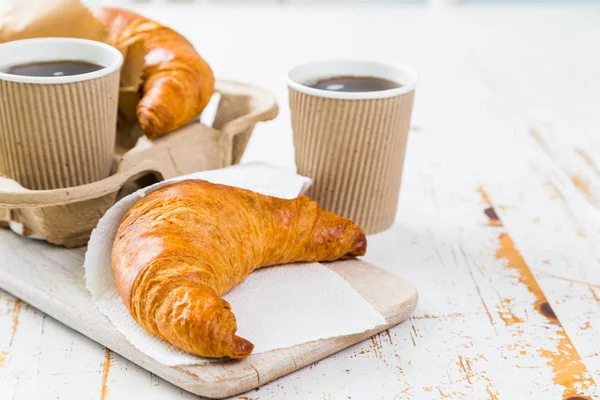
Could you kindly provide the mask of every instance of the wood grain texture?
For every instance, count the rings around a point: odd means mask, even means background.
[[[166,367],[144,355],[131,345],[93,305],[83,279],[83,249],[64,249],[18,236],[7,230],[1,230],[0,235],[0,248],[6,262],[0,268],[0,286],[23,301],[161,377],[195,394],[215,398],[222,398],[247,391],[305,366],[399,323],[410,315],[417,303],[417,293],[414,287],[407,282],[389,273],[358,260],[335,262],[327,265],[363,294],[388,321],[388,325],[383,325],[362,334],[334,338],[254,355],[239,361],[215,362],[207,366],[188,366]],[[111,363],[110,353],[108,349],[102,367],[101,398],[108,394],[107,382]],[[13,314],[18,316],[20,301],[16,299]]]
[[[600,379],[600,255],[596,207],[572,181],[572,174],[590,179],[590,189],[599,183],[592,171],[600,165],[600,79],[600,54],[595,50],[600,39],[598,5],[487,5],[483,7],[458,6],[338,7],[319,6],[281,9],[247,6],[234,13],[227,7],[144,7],[138,11],[176,27],[195,42],[220,76],[253,82],[272,90],[280,101],[280,118],[258,128],[254,134],[242,161],[263,161],[293,167],[293,152],[286,87],[281,77],[289,67],[308,60],[327,59],[339,55],[404,63],[420,73],[396,222],[392,230],[370,237],[366,260],[406,278],[419,289],[419,305],[409,320],[347,349],[233,399],[399,400],[408,399],[562,399],[597,398]],[[103,367],[106,355],[104,348],[22,304],[12,346],[6,341],[12,334],[14,297],[0,298],[0,352],[6,352],[4,366],[0,368],[0,392],[15,400],[100,398]],[[138,397],[151,400],[196,398],[113,353],[107,381],[106,400]],[[510,267],[505,257],[497,258],[501,233],[508,234],[561,325],[552,323],[535,308],[536,299],[518,273],[527,269]],[[551,354],[561,354],[562,349],[579,355],[588,373],[573,373],[569,390],[561,384],[565,370]],[[490,207],[482,198],[478,188],[483,188],[502,224],[490,220]],[[537,128],[552,152],[544,151],[531,134]],[[226,30],[220,28],[223,20],[230,21]],[[355,29],[368,23],[370,29]]]

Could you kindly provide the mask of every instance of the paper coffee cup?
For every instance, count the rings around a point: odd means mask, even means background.
[[[298,173],[312,178],[314,182],[307,194],[326,209],[355,221],[368,234],[378,233],[393,225],[397,209],[399,192],[417,77],[416,73],[409,68],[378,62],[351,60],[340,60],[306,64],[293,68],[288,74],[289,99]],[[341,92],[317,89],[307,86],[319,80],[339,76],[362,76],[382,78],[400,83],[401,87],[387,90],[367,92]]]
[[[123,61],[121,53],[109,45],[89,40],[65,38],[42,38],[14,41],[0,45],[0,174],[17,181],[23,186],[30,189],[53,189],[77,186],[100,180],[110,176],[115,142],[119,80],[119,71]],[[16,65],[56,60],[70,60],[83,61],[103,66],[100,70],[84,74],[67,76],[37,77],[15,75],[6,73],[9,67]]]

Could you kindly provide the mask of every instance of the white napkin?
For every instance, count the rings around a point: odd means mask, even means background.
[[[386,323],[385,319],[344,280],[331,270],[318,263],[270,267],[256,271],[223,297],[231,304],[238,323],[238,335],[249,340],[255,345],[254,353],[258,353],[292,346],[324,338],[360,333]],[[127,211],[144,195],[169,183],[186,179],[202,179],[215,183],[230,185],[281,198],[295,198],[310,186],[311,180],[284,169],[260,163],[251,163],[218,170],[195,173],[165,181],[140,190],[120,200],[102,217],[89,242],[84,264],[87,289],[91,292],[94,304],[136,348],[164,365],[204,364],[216,361],[191,355],[146,332],[133,320],[117,292],[111,266],[111,248],[120,222]]]

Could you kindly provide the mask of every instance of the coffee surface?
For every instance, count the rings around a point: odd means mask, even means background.
[[[11,66],[7,71],[8,74],[36,77],[52,77],[69,76],[83,74],[93,72],[104,68],[104,66],[99,65],[83,61],[75,60],[58,60],[54,61],[50,61],[22,64]]]
[[[391,80],[368,76],[338,76],[319,80],[315,83],[311,83],[306,85],[312,88],[330,91],[345,92],[370,92],[387,90],[401,87],[402,85],[397,82]]]

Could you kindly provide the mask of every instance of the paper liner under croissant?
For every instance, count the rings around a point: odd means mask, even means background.
[[[290,201],[262,195],[246,190],[200,181],[184,181],[158,190],[141,199],[124,217],[113,246],[113,267],[117,288],[132,316],[143,328],[184,350],[200,356],[241,358],[249,355],[252,350],[251,343],[234,335],[237,329],[234,316],[228,304],[219,297],[240,282],[255,269],[265,266],[301,261],[332,261],[337,259],[363,255],[366,250],[366,238],[361,229],[352,222],[322,209],[313,201],[303,195]]]

